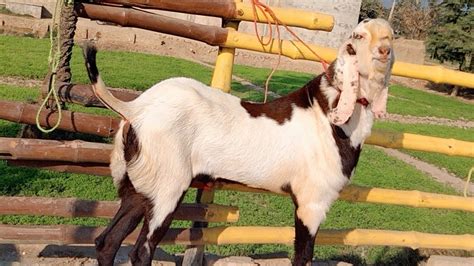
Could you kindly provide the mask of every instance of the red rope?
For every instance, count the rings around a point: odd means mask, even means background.
[[[310,51],[311,51],[322,64],[325,73],[327,73],[328,63],[320,56],[295,33],[284,23],[281,22],[273,11],[270,7],[262,3],[258,0],[251,0],[254,17],[254,27],[257,37],[259,41],[262,46],[266,46],[270,44],[272,40],[273,32],[273,23],[275,24],[277,33],[277,39],[279,48],[278,53],[278,60],[276,66],[272,68],[272,70],[267,79],[265,85],[265,90],[264,103],[266,102],[267,98],[269,81],[279,66],[281,60],[282,44],[279,27],[280,25],[284,27],[293,37],[295,39],[301,43]],[[258,16],[257,7],[262,13],[266,18],[269,28],[269,38],[268,42],[264,43],[263,37],[260,37],[260,33],[258,31],[257,22]],[[273,22],[268,18],[267,14],[272,18]]]

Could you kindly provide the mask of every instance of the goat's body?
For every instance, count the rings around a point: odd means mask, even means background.
[[[185,78],[174,78],[162,82],[149,89],[140,97],[129,104],[131,115],[128,119],[139,140],[140,151],[127,167],[123,156],[123,141],[120,137],[122,130],[118,133],[111,165],[113,169],[124,169],[120,171],[113,171],[114,180],[117,185],[125,175],[125,168],[135,189],[150,199],[158,208],[153,212],[166,214],[176,206],[172,204],[163,210],[163,204],[175,194],[179,195],[188,188],[192,178],[202,174],[217,178],[221,178],[276,192],[290,186],[293,193],[299,195],[299,205],[303,207],[307,205],[317,205],[309,208],[321,208],[320,216],[311,219],[323,220],[326,211],[347,182],[349,176],[344,176],[339,148],[336,144],[334,130],[318,104],[305,108],[291,105],[291,117],[282,124],[266,116],[252,117],[242,105],[240,99],[207,86],[194,80]],[[353,127],[347,129],[356,131],[358,125],[372,125],[371,121],[358,121]],[[159,216],[152,222],[156,227],[160,226],[164,216]],[[353,146],[359,146],[363,138],[354,141]],[[308,225],[312,233],[316,233],[317,227]],[[359,113],[371,112],[359,107]],[[371,120],[373,116],[366,116]]]

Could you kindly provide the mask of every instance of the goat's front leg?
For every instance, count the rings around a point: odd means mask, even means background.
[[[314,232],[314,228],[312,231],[305,223],[304,220],[309,220],[303,215],[298,215],[298,210],[302,210],[298,206],[295,210],[295,233],[294,252],[295,250],[294,265],[297,266],[310,265],[313,257],[314,245],[317,232],[319,225],[316,228],[316,232]]]
[[[316,233],[311,233],[308,228],[304,223],[302,219],[295,213],[295,239],[294,248],[295,252],[294,265],[296,266],[303,265],[307,265],[311,263],[313,256],[314,247],[317,230]]]
[[[294,245],[295,249],[294,265],[299,266],[310,265],[313,257],[313,255],[315,240],[321,222],[325,219],[326,213],[334,200],[333,197],[317,198],[317,194],[321,194],[313,191],[310,193],[302,193],[297,196],[291,194],[296,207],[295,210],[295,241]]]

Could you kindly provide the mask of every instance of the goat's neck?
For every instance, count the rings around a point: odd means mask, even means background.
[[[356,147],[362,145],[366,138],[370,135],[374,117],[370,107],[372,105],[366,106],[356,103],[353,114],[352,115],[346,124],[339,126],[350,139],[352,147]],[[329,106],[333,108],[337,105],[340,93],[340,90],[337,85],[343,83],[339,80],[339,74],[331,75],[331,68],[329,74],[322,77],[321,91],[327,101]],[[370,103],[373,98],[372,94],[367,96],[366,92],[373,91],[374,87],[375,86],[379,87],[381,82],[378,75],[370,78],[361,76],[360,79],[360,83],[361,89],[358,96],[360,98],[367,98]]]

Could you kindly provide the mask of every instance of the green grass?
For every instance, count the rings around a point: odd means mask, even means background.
[[[455,234],[474,234],[474,214],[465,212],[444,210],[411,208],[399,206],[340,202],[336,202],[321,228],[367,228],[401,230],[414,230],[423,232]],[[65,197],[75,197],[98,200],[111,200],[117,197],[110,178],[74,174],[58,173],[44,170],[10,167],[0,160],[0,195],[9,195]],[[184,60],[133,53],[102,51],[98,55],[98,63],[108,86],[143,90],[160,80],[173,76],[187,76],[209,83],[211,70]],[[453,189],[441,185],[422,173],[398,160],[389,157],[377,149],[367,146],[362,153],[359,166],[352,182],[357,185],[409,190],[413,189],[435,193],[456,194]],[[242,193],[230,191],[218,191],[216,195],[216,203],[238,206],[242,217],[236,225],[263,225],[284,226],[293,224],[293,207],[290,198],[273,195]],[[42,79],[46,73],[49,41],[27,38],[0,36],[0,75]],[[315,253],[319,259],[340,259],[361,264],[388,265],[399,262],[407,262],[415,256],[412,252],[400,248],[370,247],[355,248],[344,246],[317,246]],[[420,125],[407,125],[396,123],[376,123],[375,127],[379,128],[474,141],[473,131],[447,127]],[[0,223],[23,224],[62,224],[105,225],[108,220],[92,218],[75,219],[39,216],[0,216]],[[292,247],[277,245],[225,245],[223,246],[207,246],[207,251],[224,255],[247,255],[283,251],[292,254]],[[285,94],[302,85],[309,79],[310,75],[293,72],[278,71],[273,79],[272,86],[278,94]],[[23,101],[34,101],[38,96],[38,90],[5,85],[0,85],[0,99]],[[260,85],[264,83],[268,70],[236,66],[236,73]],[[87,83],[82,60],[79,49],[75,49],[72,61],[72,68],[75,82]],[[262,95],[233,82],[233,94],[246,99],[261,101]],[[21,128],[18,124],[0,120],[0,136],[14,137]],[[70,110],[104,114],[112,114],[107,110],[68,105]],[[185,198],[185,202],[193,201],[196,192],[192,189]],[[173,227],[187,227],[191,223],[182,221],[173,223]],[[165,249],[172,252],[183,251],[182,247],[170,246]],[[411,112],[426,113],[422,104]],[[417,101],[424,96],[414,96],[413,100]],[[389,104],[400,100],[392,97]],[[462,162],[461,168],[469,163]],[[446,98],[440,98],[435,101],[441,101]],[[450,104],[447,108],[454,108]]]
[[[376,122],[374,128],[382,129],[397,132],[404,132],[424,135],[445,138],[452,138],[465,141],[474,142],[474,129],[472,128],[466,129],[435,125],[413,124],[404,124],[389,122]],[[445,169],[449,172],[460,178],[465,179],[471,167],[474,167],[474,158],[455,156],[451,156],[442,154],[417,151],[403,150],[407,153],[419,159]]]
[[[404,115],[423,116],[429,116],[447,118],[457,120],[457,119],[474,120],[474,105],[472,104],[465,103],[454,98],[450,98],[425,92],[408,88],[400,85],[391,85],[389,92],[392,97],[389,97],[388,105],[388,112]]]
[[[308,82],[314,75],[307,74],[298,72],[278,70],[274,74],[271,79],[269,85],[269,89],[274,92],[280,95],[285,95],[295,90],[300,88]],[[234,74],[235,74],[244,78],[259,86],[264,87],[267,78],[271,71],[270,69],[251,67],[247,66],[235,65],[234,68]]]

